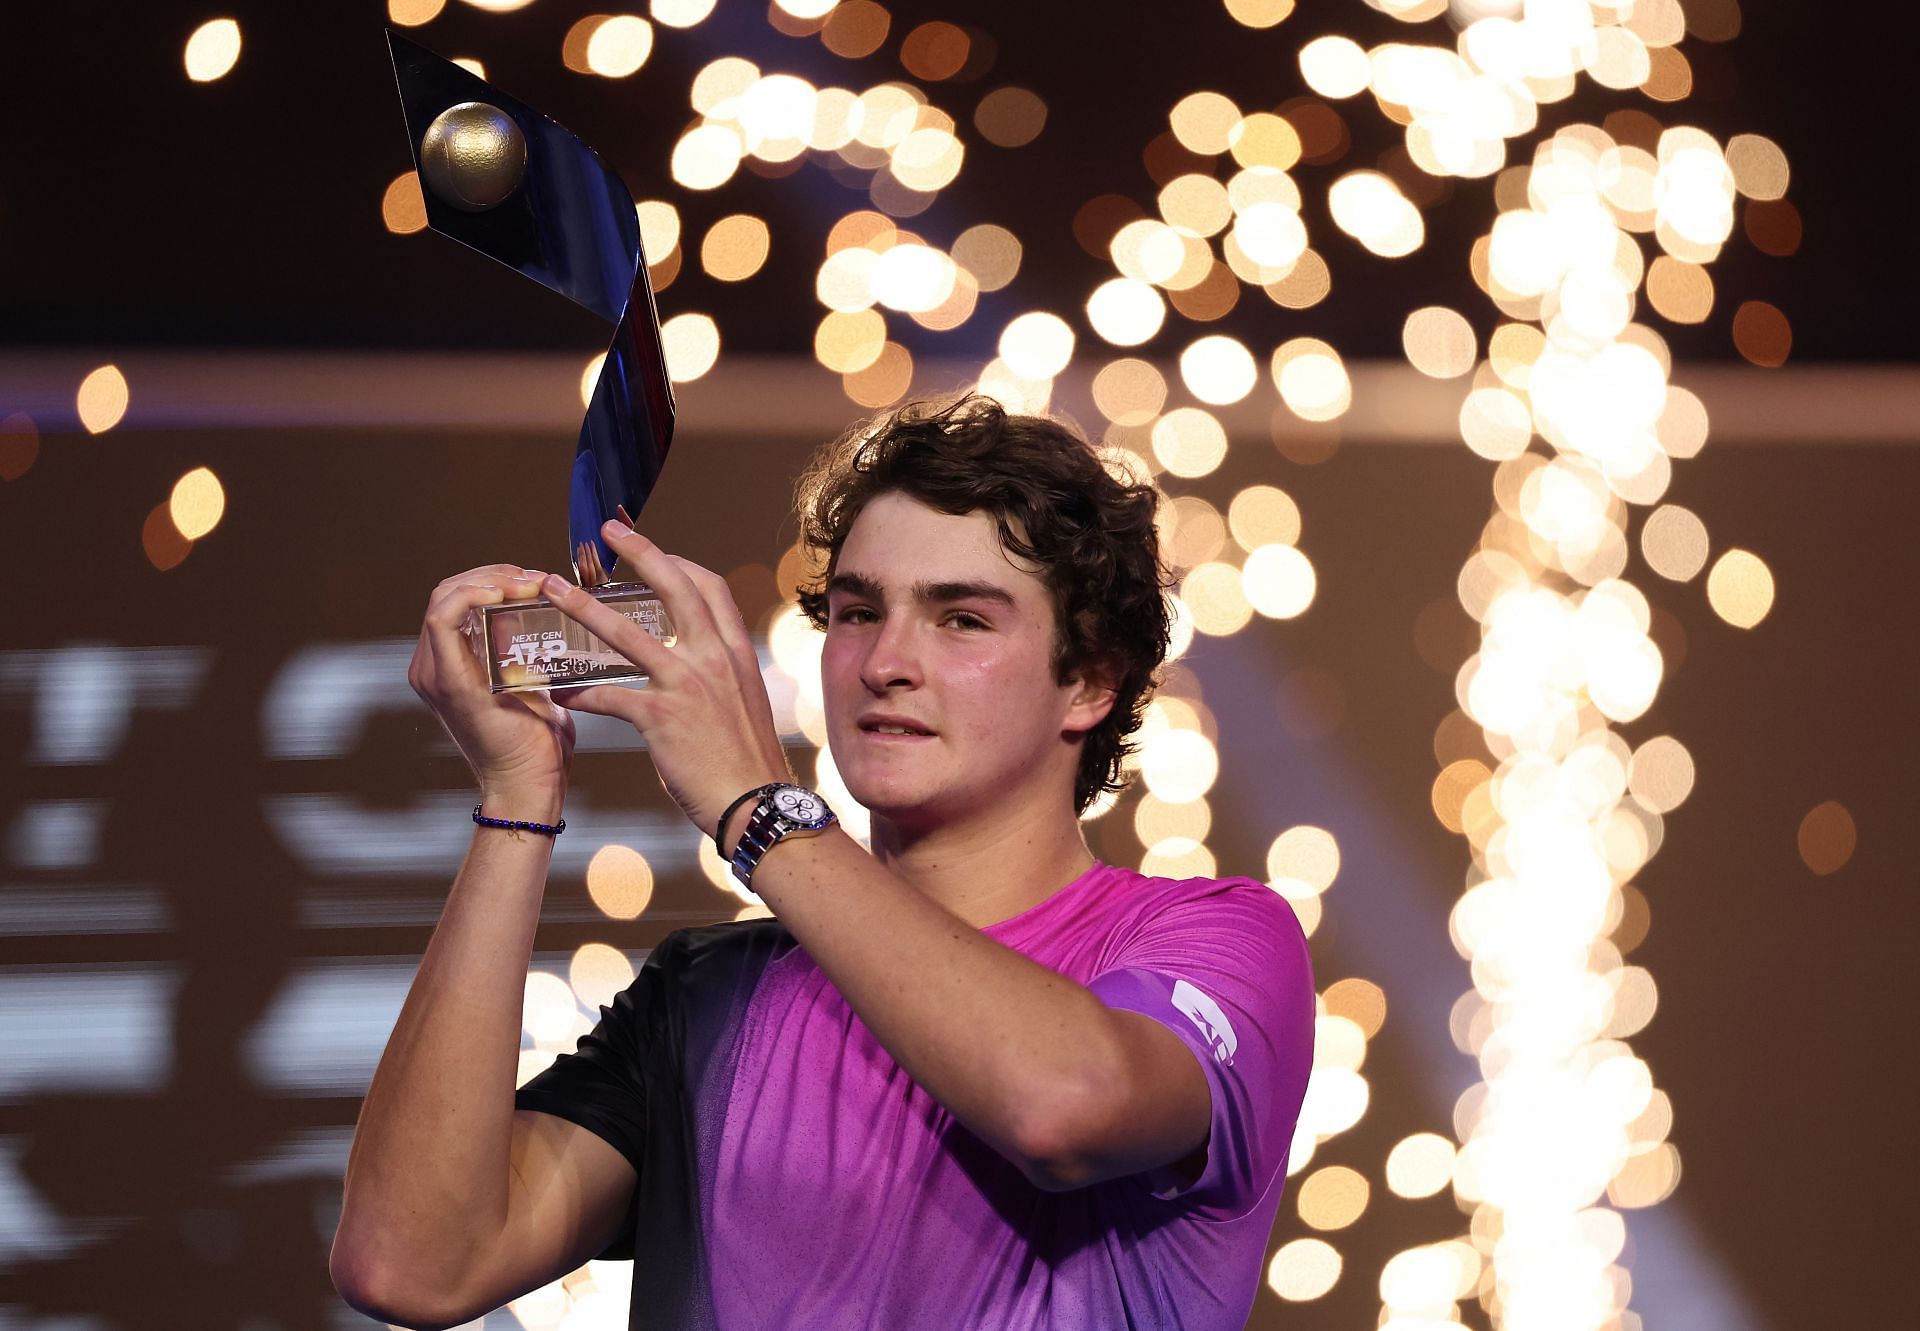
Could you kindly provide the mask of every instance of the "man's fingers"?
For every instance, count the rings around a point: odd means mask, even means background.
[[[551,701],[570,711],[584,712],[612,717],[644,729],[645,710],[648,703],[645,691],[616,685],[589,685],[572,688],[554,690],[548,695]]]
[[[430,600],[426,620],[429,625],[458,625],[471,610],[480,604],[497,604],[506,600],[530,599],[540,593],[544,575],[534,570],[524,570],[514,567],[511,571],[491,574],[476,571],[460,579],[442,582]]]
[[[698,641],[709,631],[719,631],[705,600],[676,560],[644,537],[610,521],[602,528],[602,535],[622,559],[632,566],[663,602],[679,637]]]
[[[428,596],[430,603],[452,587],[467,583],[485,583],[523,575],[530,571],[517,565],[509,564],[491,564],[470,569],[443,579]]]
[[[504,603],[509,597],[500,587],[482,584],[464,583],[449,589],[433,603],[423,624],[423,631],[436,679],[462,678],[478,680],[482,672],[478,658],[462,629],[469,615],[479,606]]]
[[[464,630],[470,616],[481,606],[530,599],[539,594],[544,575],[534,570],[523,570],[515,566],[499,566],[512,572],[489,575],[481,572],[464,581],[441,583],[423,621],[422,642],[435,679],[462,678],[476,683],[484,677],[477,654]]]
[[[673,653],[649,632],[624,615],[597,600],[585,590],[567,583],[556,575],[550,575],[542,589],[548,599],[565,614],[589,630],[651,676],[673,670],[677,664]],[[674,622],[676,631],[682,629],[677,617]]]
[[[508,599],[506,589],[498,583],[471,581],[442,587],[431,601],[424,621],[429,629],[457,629],[472,610],[481,605],[498,604]]]
[[[743,616],[724,577],[680,556],[668,556],[687,578],[704,603],[719,635],[737,665],[750,667],[758,675],[758,657]]]

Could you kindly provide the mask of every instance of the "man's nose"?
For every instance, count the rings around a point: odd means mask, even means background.
[[[862,681],[875,693],[892,688],[917,686],[921,681],[917,627],[909,617],[891,614],[883,621],[870,646],[862,665]]]

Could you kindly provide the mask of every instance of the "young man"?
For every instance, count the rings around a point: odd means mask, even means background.
[[[1312,1055],[1315,996],[1304,938],[1283,899],[1249,879],[1161,881],[1094,860],[1077,817],[1119,774],[1168,640],[1150,488],[1122,484],[1071,431],[973,397],[944,408],[914,407],[825,449],[800,486],[803,537],[826,564],[802,604],[824,633],[822,684],[831,751],[849,790],[872,814],[871,852],[843,832],[817,795],[792,786],[748,632],[721,579],[621,529],[608,539],[666,601],[679,635],[669,649],[563,581],[500,565],[444,582],[430,604],[411,678],[476,768],[485,817],[550,826],[559,818],[573,733],[565,707],[625,718],[642,733],[666,789],[773,911],[774,919],[681,931],[666,939],[577,1050],[514,1092],[522,986],[548,860],[548,835],[480,828],[361,1112],[331,1269],[348,1301],[386,1321],[445,1327],[472,1318],[601,1254],[634,1258],[633,1327],[791,1330],[1241,1328],[1253,1301]],[[549,700],[489,694],[457,629],[471,607],[538,590],[650,672],[647,688],[591,687]]]

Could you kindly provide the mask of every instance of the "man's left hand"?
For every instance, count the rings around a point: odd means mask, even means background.
[[[666,552],[622,523],[608,522],[602,534],[614,551],[660,597],[676,635],[671,648],[624,616],[558,576],[549,577],[541,590],[555,606],[649,674],[644,689],[601,684],[554,691],[553,698],[565,708],[625,719],[643,734],[665,789],[697,827],[709,835],[729,802],[756,785],[792,779],[774,722],[755,647],[726,582],[714,572]]]

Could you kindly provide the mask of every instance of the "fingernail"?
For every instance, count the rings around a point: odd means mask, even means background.
[[[563,578],[556,574],[548,574],[542,584],[542,589],[545,594],[551,597],[562,596],[572,590],[572,585]]]
[[[631,534],[631,528],[616,520],[608,520],[603,525],[603,535],[610,538],[623,536]]]

